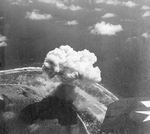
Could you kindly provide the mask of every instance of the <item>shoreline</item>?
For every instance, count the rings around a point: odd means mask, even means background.
[[[21,68],[17,68],[5,70],[0,71],[0,75],[13,74],[13,73],[26,72],[34,72],[32,71],[38,72],[42,72],[42,68],[40,67],[25,67]]]

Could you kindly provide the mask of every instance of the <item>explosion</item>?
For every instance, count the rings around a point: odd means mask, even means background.
[[[82,51],[78,51],[72,50],[74,49],[67,45],[65,46],[60,46],[60,48],[56,48],[48,53],[46,57],[44,62],[43,67],[44,72],[46,72],[51,79],[56,74],[60,76],[61,76],[62,82],[63,80],[67,81],[66,80],[70,82],[70,80],[81,79],[85,79],[97,82],[100,82],[101,80],[101,72],[99,68],[98,67],[94,67],[93,65],[97,60],[97,58],[94,53],[92,53],[85,49]]]
[[[55,89],[51,92],[51,95],[57,96],[58,98],[67,100],[73,102],[73,105],[80,111],[86,111],[101,121],[103,120],[106,109],[104,105],[98,101],[98,99],[93,96],[92,96],[84,89],[87,89],[87,86],[90,87],[94,84],[101,81],[101,72],[99,68],[93,66],[94,64],[97,60],[97,58],[94,53],[89,52],[88,50],[78,51],[72,50],[74,49],[67,45],[65,46],[60,46],[60,48],[56,48],[48,53],[46,56],[45,60],[42,67],[43,71],[48,75],[49,79],[54,78],[52,77],[57,76],[62,84],[61,84]]]

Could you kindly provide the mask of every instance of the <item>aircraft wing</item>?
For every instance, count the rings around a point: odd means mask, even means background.
[[[102,124],[100,134],[150,134],[150,98],[138,97],[140,98],[128,98],[119,100],[110,104],[105,115],[105,118]]]

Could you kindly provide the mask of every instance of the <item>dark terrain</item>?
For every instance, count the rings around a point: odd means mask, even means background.
[[[23,134],[30,134],[32,127],[30,130],[26,124],[22,125],[18,122],[18,116],[20,115],[20,111],[30,104],[34,104],[35,102],[39,102],[44,98],[55,88],[56,88],[60,81],[56,78],[54,78],[50,81],[47,82],[50,83],[49,87],[50,89],[46,91],[47,78],[40,71],[36,71],[28,72],[26,68],[26,72],[23,68],[22,71],[18,72],[18,73],[11,71],[4,74],[5,70],[0,76],[0,95],[4,94],[5,95],[11,100],[12,104],[14,104],[12,108],[9,108],[8,112],[12,112],[18,115],[13,118],[3,122],[5,125],[1,124],[2,128],[6,129],[6,125],[8,129],[8,134],[19,134],[21,130]],[[106,110],[107,105],[111,103],[116,100],[118,99],[106,90],[105,88],[101,88],[101,90],[98,89],[98,87],[95,87],[87,89],[87,86],[82,89],[87,92],[90,95],[99,100],[99,105],[98,103],[93,105],[94,107],[94,105],[99,109],[98,114],[104,118]],[[49,120],[47,117],[47,120],[42,121],[38,120],[34,123],[35,127],[34,133],[39,134],[47,134],[47,132],[51,132],[58,133],[56,127],[60,127],[60,129],[61,133],[65,132],[65,130],[58,122],[54,120]],[[91,134],[98,134],[102,121],[99,120],[90,113],[87,111],[80,111],[79,109],[78,113],[81,117],[85,123],[88,129]],[[87,93],[81,92],[79,96],[79,100],[77,100],[77,104],[80,102],[82,105],[82,98],[84,101],[84,97]],[[35,112],[35,116],[37,111],[32,111],[33,114]],[[19,127],[16,127],[18,123],[20,124]],[[42,105],[36,108],[40,109]],[[25,119],[27,119],[27,115],[26,114]],[[81,87],[83,86],[79,84],[80,88]],[[12,126],[11,122],[14,122]],[[44,126],[44,128],[41,127]],[[37,130],[36,128],[37,125]]]

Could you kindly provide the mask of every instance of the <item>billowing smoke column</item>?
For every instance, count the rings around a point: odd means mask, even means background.
[[[73,50],[70,46],[66,45],[67,46],[60,46],[60,48],[56,48],[48,53],[43,64],[42,70],[48,75],[50,79],[56,76],[59,78],[62,83],[61,85],[66,85],[62,88],[57,88],[52,94],[62,99],[68,100],[72,102],[73,102],[74,106],[80,111],[86,111],[95,117],[100,121],[102,121],[104,117],[105,111],[106,113],[106,108],[103,104],[98,101],[98,99],[91,95],[87,93],[84,89],[85,89],[96,83],[101,81],[101,72],[99,68],[98,67],[94,67],[93,65],[97,60],[97,59],[94,53],[89,52],[88,50],[78,51]]]
[[[61,76],[62,81],[70,82],[71,81],[77,79],[87,79],[92,81],[99,82],[101,81],[101,73],[99,68],[98,67],[94,67],[93,65],[97,60],[97,58],[94,53],[89,52],[88,50],[78,51],[78,52],[72,49],[70,46],[66,45],[67,46],[60,46],[60,48],[57,48],[49,52],[46,57],[43,66],[43,70],[48,74],[50,78],[57,74],[60,76]]]

